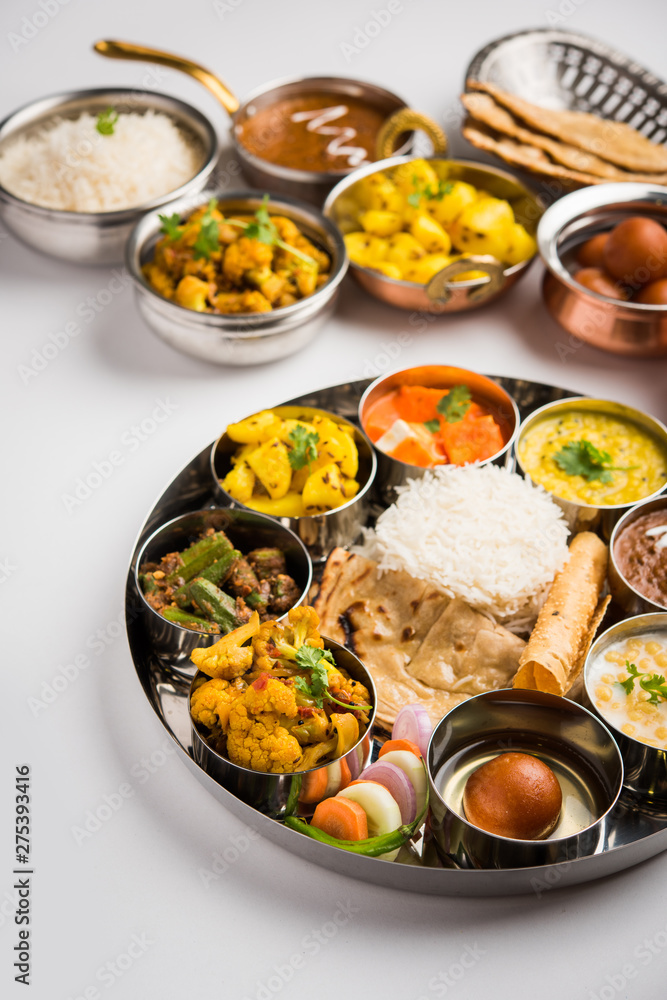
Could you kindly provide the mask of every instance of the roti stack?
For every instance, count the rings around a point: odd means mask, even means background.
[[[636,181],[661,184],[667,183],[667,147],[654,143],[625,123],[604,119],[590,113],[567,110],[554,110],[541,107],[502,90],[493,84],[469,80],[467,86],[469,92],[462,95],[461,100],[469,115],[463,129],[463,135],[472,145],[498,156],[511,165],[561,180],[569,187],[613,181]]]

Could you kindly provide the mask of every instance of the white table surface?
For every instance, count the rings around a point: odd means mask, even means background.
[[[37,375],[21,375],[47,341],[112,281],[111,268],[75,267],[41,256],[2,231],[0,241],[2,295],[3,525],[0,544],[4,698],[0,795],[0,990],[3,996],[63,1000],[80,997],[155,998],[379,997],[400,1000],[445,996],[505,1000],[520,994],[546,1000],[664,996],[667,854],[600,882],[536,896],[474,900],[425,897],[377,888],[313,867],[267,841],[255,839],[201,787],[174,754],[137,681],[122,627],[123,593],[128,560],[139,525],[167,481],[232,419],[312,388],[423,362],[449,362],[496,373],[546,381],[636,405],[665,419],[665,361],[630,361],[584,347],[562,356],[567,337],[548,317],[539,297],[540,265],[499,305],[464,317],[440,318],[396,351],[408,315],[380,305],[347,280],[336,315],[311,346],[296,356],[266,367],[223,370],[179,355],[159,342],[139,318],[130,289],[119,291]],[[175,72],[102,60],[90,48],[102,36],[133,40],[189,55],[221,74],[240,96],[270,79],[293,73],[354,75],[384,84],[441,121],[455,121],[462,75],[471,55],[495,36],[562,18],[559,25],[600,37],[664,76],[664,7],[661,1],[559,0],[452,3],[403,0],[384,31],[346,61],[355,33],[385,2],[266,0],[110,2],[4,0],[0,16],[0,117],[29,100],[60,90],[100,85],[149,86],[182,97],[209,114],[226,138],[226,118],[207,91]],[[32,765],[33,860],[31,993],[14,982],[13,827],[14,766]],[[114,450],[123,460],[91,496],[69,510],[63,498]],[[31,39],[15,42],[26,24],[43,8],[52,13]],[[215,873],[214,857],[237,844],[238,860]],[[84,837],[85,822],[107,802],[98,831]],[[454,152],[475,153],[453,132]]]

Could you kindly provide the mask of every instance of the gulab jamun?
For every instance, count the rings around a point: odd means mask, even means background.
[[[544,838],[552,832],[559,819],[562,803],[562,791],[556,775],[548,765],[533,755],[517,752],[509,752],[501,754],[482,765],[468,777],[463,794],[463,807],[467,821],[492,834],[514,839],[533,840]]]

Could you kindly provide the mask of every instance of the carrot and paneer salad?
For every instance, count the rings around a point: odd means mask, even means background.
[[[178,305],[199,312],[226,314],[267,312],[288,306],[311,295],[329,279],[331,264],[329,256],[306,237],[291,219],[278,215],[270,215],[268,209],[269,196],[265,195],[262,204],[254,214],[223,214],[215,197],[181,221],[180,214],[160,215],[162,237],[156,243],[153,259],[143,266],[144,276],[155,291]]]
[[[506,437],[498,421],[484,404],[474,400],[467,385],[455,385],[448,389],[433,388],[417,385],[403,385],[381,396],[369,406],[364,421],[364,429],[377,448],[394,458],[411,465],[428,468],[441,464],[463,465],[487,459],[498,453],[506,445]]]

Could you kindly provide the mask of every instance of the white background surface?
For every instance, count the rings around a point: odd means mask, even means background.
[[[422,362],[452,362],[494,373],[543,380],[640,406],[665,419],[665,361],[626,361],[583,347],[561,359],[558,348],[567,339],[546,314],[539,297],[540,265],[498,306],[463,317],[439,318],[388,364],[385,347],[407,329],[405,315],[376,303],[347,281],[336,316],[307,351],[269,367],[224,371],[181,356],[161,344],[139,319],[130,289],[120,293],[36,376],[22,380],[20,372],[87,299],[108,287],[112,271],[59,264],[0,234],[3,442],[2,533],[3,710],[0,803],[0,993],[55,1000],[70,998],[299,997],[327,1000],[368,996],[405,1000],[443,996],[503,1000],[526,994],[547,1000],[663,996],[667,952],[666,855],[604,881],[533,897],[480,900],[433,898],[384,890],[321,871],[265,841],[242,841],[238,860],[206,884],[202,872],[245,831],[193,778],[176,756],[164,754],[165,736],[139,686],[121,628],[124,582],[133,540],[154,499],[173,475],[232,419],[314,387]],[[108,84],[162,89],[200,106],[226,137],[225,114],[198,84],[175,73],[104,60],[90,51],[93,40],[115,36],[188,54],[221,74],[240,97],[270,78],[296,73],[352,74],[385,85],[441,121],[451,121],[466,64],[473,53],[492,38],[527,26],[547,26],[549,11],[566,13],[560,25],[600,37],[664,76],[664,5],[658,0],[627,3],[592,0],[437,2],[407,0],[380,35],[347,62],[341,47],[384,1],[231,0],[218,11],[209,0],[69,1],[16,52],[10,40],[40,8],[37,0],[3,1],[0,16],[0,117],[27,101],[59,90]],[[28,761],[33,768],[33,968],[31,989],[13,983],[12,948],[17,941],[12,902],[14,766]],[[124,460],[90,497],[68,511],[62,498],[115,449]],[[86,656],[86,667],[42,710],[35,703],[78,656]],[[108,799],[123,802],[97,832],[83,839],[77,830]],[[172,413],[140,442],[134,430],[163,402]],[[328,938],[340,905],[350,917]],[[454,152],[475,155],[454,135]],[[303,957],[302,967],[288,975],[294,955]],[[469,966],[457,982],[464,952]]]

